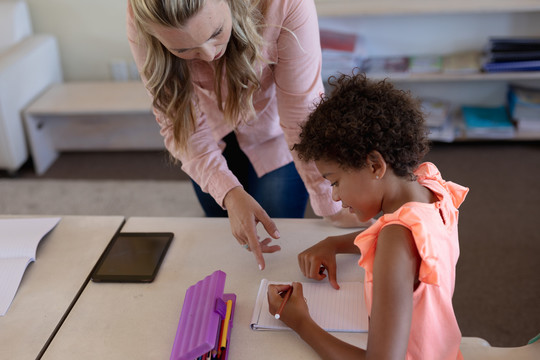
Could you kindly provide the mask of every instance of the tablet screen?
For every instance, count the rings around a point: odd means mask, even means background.
[[[118,233],[113,239],[102,255],[92,275],[92,281],[123,282],[151,282],[155,277],[165,254],[174,235],[171,233]]]

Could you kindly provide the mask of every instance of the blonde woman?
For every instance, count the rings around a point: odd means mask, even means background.
[[[154,110],[168,151],[182,163],[182,168],[192,179],[196,193],[207,216],[228,216],[233,234],[244,248],[253,252],[260,269],[266,265],[262,254],[280,250],[279,245],[271,245],[272,238],[279,238],[279,232],[271,217],[303,217],[309,194],[313,211],[337,226],[359,226],[358,220],[332,201],[330,189],[312,163],[301,163],[290,149],[299,139],[300,126],[324,90],[320,74],[321,58],[317,16],[313,0],[129,0],[127,15],[127,30],[132,52],[146,87],[153,98]],[[270,236],[259,242],[256,226],[259,221]]]

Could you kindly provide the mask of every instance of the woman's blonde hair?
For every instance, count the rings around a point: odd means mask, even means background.
[[[196,116],[193,100],[193,89],[188,61],[178,58],[162,45],[159,40],[149,32],[149,25],[155,25],[178,28],[184,26],[188,20],[202,9],[207,1],[216,0],[129,0],[133,11],[135,25],[141,42],[147,46],[146,60],[142,68],[142,74],[147,80],[147,88],[153,96],[153,105],[173,122],[174,130],[174,138],[180,150],[186,150],[188,139],[195,130]],[[217,96],[218,106],[223,113],[227,123],[234,127],[238,124],[240,118],[246,119],[255,112],[253,105],[253,95],[260,87],[258,62],[263,61],[261,51],[264,43],[260,30],[263,23],[266,4],[266,0],[220,0],[228,2],[232,16],[232,32],[225,54],[217,61],[214,88]],[[228,91],[224,109],[220,83],[225,79]]]

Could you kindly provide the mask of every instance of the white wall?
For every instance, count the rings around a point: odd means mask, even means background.
[[[54,34],[58,38],[65,81],[90,80],[104,80],[111,79],[110,64],[112,60],[123,60],[127,62],[131,62],[131,55],[127,41],[125,29],[125,18],[126,0],[27,0],[29,7],[33,24],[34,32]]]
[[[371,16],[344,18],[321,18],[321,26],[330,25],[347,30],[355,30],[364,35],[366,51],[369,55],[406,55],[432,53],[444,54],[459,50],[468,50],[481,47],[489,35],[540,35],[540,12],[533,13],[491,14],[417,15],[389,16]],[[88,80],[104,80],[111,79],[111,62],[116,60],[132,62],[125,31],[125,12],[127,0],[28,0],[35,33],[52,33],[58,37],[65,81]]]
[[[482,49],[490,36],[540,36],[540,12],[527,13],[437,14],[340,17],[321,17],[318,22],[321,28],[328,27],[345,31],[353,31],[361,34],[365,41],[364,45],[367,56],[375,56],[439,54],[443,55],[458,51]]]

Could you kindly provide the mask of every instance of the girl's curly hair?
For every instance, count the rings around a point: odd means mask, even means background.
[[[364,167],[369,154],[374,150],[378,151],[397,176],[415,179],[413,172],[429,149],[429,143],[419,101],[413,98],[410,93],[395,88],[391,83],[384,80],[376,82],[368,79],[365,74],[353,72],[352,76],[343,74],[338,77],[331,77],[328,84],[335,87],[329,96],[323,94],[316,108],[302,127],[300,142],[294,145],[292,149],[298,152],[299,158],[305,161],[320,160],[337,162],[343,169],[360,169]]]

